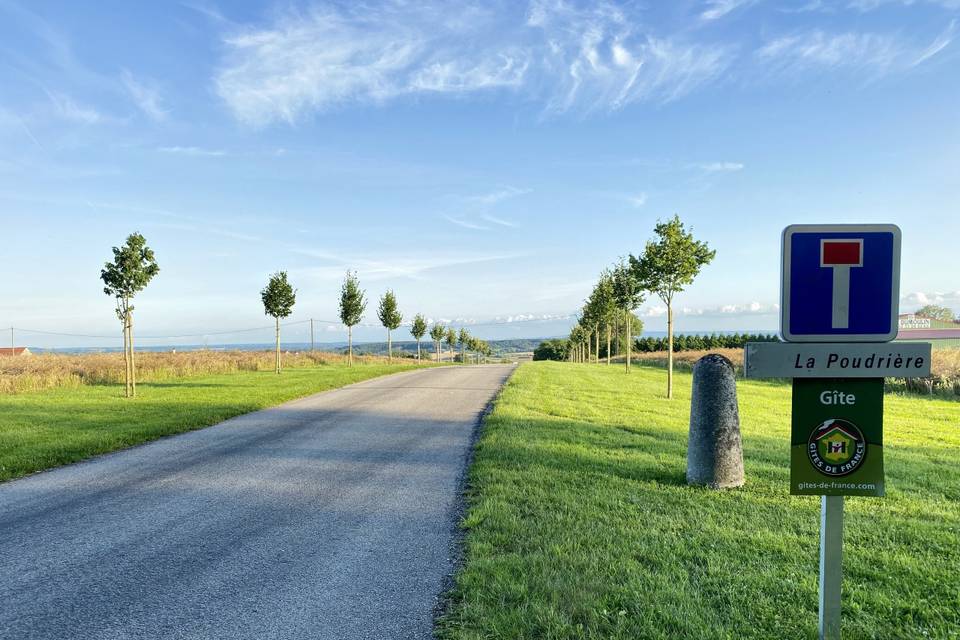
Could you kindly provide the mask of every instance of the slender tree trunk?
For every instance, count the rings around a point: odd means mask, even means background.
[[[134,325],[132,311],[128,313],[129,319],[129,325],[128,334],[130,354],[130,373],[131,395],[132,397],[136,397],[136,376],[135,359],[134,336]]]
[[[668,370],[667,393],[667,398],[672,400],[673,394],[673,326],[672,299],[667,303],[668,309]]]
[[[606,357],[606,364],[609,365],[611,364],[611,327],[609,321],[606,324],[606,344],[607,348]]]
[[[417,358],[418,364],[421,363],[421,343],[420,338],[417,338]]]
[[[281,372],[280,340],[280,334],[279,317],[275,317],[275,372],[279,375]]]
[[[388,327],[387,333],[388,331],[388,362],[392,362],[392,346],[391,331]]]
[[[630,373],[631,337],[631,328],[630,311],[626,308],[624,311],[624,320],[625,324],[624,328],[625,346],[625,362],[626,372]]]
[[[352,340],[352,326],[348,326],[348,363],[351,367],[353,363]]]
[[[122,323],[123,325],[123,355],[125,368],[124,371],[125,393],[125,397],[131,397],[130,358],[129,357],[129,330],[127,312],[124,310]]]
[[[596,364],[599,364],[600,333],[599,328],[599,324],[594,324],[594,330],[595,344],[594,359]]]

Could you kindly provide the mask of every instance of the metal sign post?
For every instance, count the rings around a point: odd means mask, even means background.
[[[791,225],[782,232],[781,343],[747,344],[744,367],[746,378],[793,378],[790,494],[821,496],[819,603],[819,639],[839,640],[841,627],[843,513],[845,496],[884,496],[882,424],[884,376],[919,377],[930,376],[930,344],[888,344],[898,333],[901,231],[894,225]]]
[[[842,551],[844,496],[831,496],[825,495],[821,497],[819,606],[819,636],[821,640],[838,640],[840,636],[842,565]]]

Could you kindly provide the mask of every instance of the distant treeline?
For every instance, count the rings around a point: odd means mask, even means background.
[[[774,334],[715,334],[701,335],[693,334],[689,335],[681,334],[674,337],[674,351],[693,351],[726,348],[743,348],[747,342],[776,342],[779,338]],[[634,343],[637,352],[658,352],[667,350],[667,338],[644,337],[636,339]]]
[[[743,348],[747,342],[774,342],[778,340],[776,334],[718,334],[714,333],[707,335],[692,334],[688,335],[681,334],[674,336],[674,351],[707,350],[725,348]],[[556,360],[560,361],[568,359],[571,348],[570,339],[554,339],[543,341],[534,351],[533,360]],[[668,347],[668,339],[664,337],[646,337],[634,339],[634,350],[638,352],[653,352],[666,351]],[[600,356],[606,356],[602,348]]]

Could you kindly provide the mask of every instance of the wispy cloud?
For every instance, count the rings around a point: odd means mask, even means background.
[[[125,69],[121,74],[121,81],[129,97],[141,112],[152,120],[159,122],[166,120],[169,112],[164,106],[160,92],[156,86],[136,79],[130,71]]]
[[[756,58],[778,71],[798,71],[813,68],[842,68],[868,71],[874,76],[914,67],[937,55],[952,42],[956,26],[955,20],[932,42],[926,45],[920,45],[907,41],[899,35],[863,32],[849,32],[832,34],[819,30],[815,30],[783,36],[769,41],[755,52]]]
[[[746,167],[743,163],[726,161],[720,161],[718,162],[712,162],[693,165],[697,168],[710,173],[723,172],[733,172],[742,170]]]
[[[507,227],[515,227],[518,225],[516,223],[490,214],[485,214],[481,217],[486,221],[500,226]]]
[[[201,148],[193,146],[171,146],[167,147],[159,147],[158,151],[162,153],[204,157],[216,157],[225,156],[226,152],[222,150],[215,150]]]
[[[707,8],[700,14],[701,19],[709,21],[718,19],[739,8],[753,3],[756,0],[707,0],[706,4]]]
[[[505,200],[531,193],[531,189],[520,188],[511,186],[507,186],[488,193],[474,196],[469,196],[465,198],[466,202],[474,204],[490,206],[494,205]]]
[[[646,203],[648,198],[646,193],[642,192],[634,195],[630,195],[626,197],[628,203],[635,208],[639,208],[643,207]]]
[[[731,48],[689,43],[677,38],[658,36],[638,27],[643,23],[613,3],[601,2],[582,8],[560,0],[533,0],[522,16],[513,4],[505,17],[483,3],[465,4],[453,12],[431,5],[412,6],[398,0],[377,5],[322,5],[307,12],[287,13],[265,28],[249,28],[224,39],[228,53],[215,79],[216,90],[239,120],[256,126],[278,121],[296,122],[310,114],[353,103],[382,103],[408,95],[428,93],[463,94],[494,90],[520,91],[544,105],[545,112],[558,113],[573,110],[615,110],[644,100],[671,101],[716,78],[728,66]]]
[[[289,251],[329,263],[321,266],[291,269],[291,274],[298,273],[314,279],[328,281],[342,279],[346,269],[356,270],[361,278],[372,281],[399,278],[422,279],[429,271],[458,266],[506,260],[518,257],[522,254],[450,253],[438,253],[431,255],[420,253],[413,255],[400,254],[383,257],[371,258],[364,255],[353,255],[299,247],[292,247]]]
[[[444,219],[451,223],[464,228],[474,230],[489,230],[490,226],[483,225],[465,218],[448,215],[443,215]]]
[[[86,124],[96,124],[104,121],[104,116],[94,108],[81,105],[68,96],[58,92],[47,91],[47,95],[59,116],[66,120]]]
[[[924,1],[928,4],[937,5],[950,10],[960,9],[960,0],[850,0],[848,7],[862,11],[870,11],[878,8],[882,6],[893,5],[909,6],[916,4],[920,1]]]

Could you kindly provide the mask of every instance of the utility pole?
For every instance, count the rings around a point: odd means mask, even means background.
[[[14,327],[12,326],[10,327],[11,339],[11,355],[14,355],[15,343],[14,331]]]
[[[314,350],[315,345],[314,338],[314,320],[312,317],[310,320],[310,326],[311,348],[311,352],[315,351]]]

